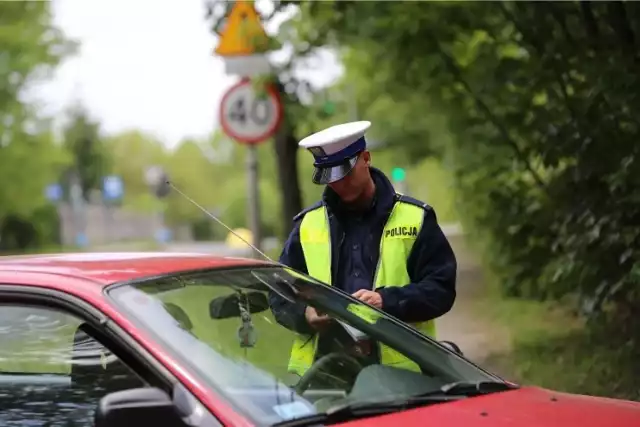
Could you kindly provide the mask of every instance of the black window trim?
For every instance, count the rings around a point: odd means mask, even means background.
[[[19,303],[34,306],[47,307],[62,310],[77,317],[89,326],[89,334],[107,348],[117,357],[150,384],[170,393],[177,379],[153,357],[137,342],[99,310],[86,302],[65,292],[40,287],[6,284],[0,284],[0,304]]]
[[[110,298],[113,298],[107,295],[115,289],[126,286],[134,286],[158,280],[169,279],[173,277],[213,272],[219,272],[223,273],[228,271],[241,270],[245,270],[251,268],[260,268],[275,269],[282,268],[282,265],[267,263],[248,263],[246,264],[220,267],[210,266],[194,269],[172,271],[170,272],[143,277],[130,280],[119,281],[104,287],[103,292],[106,295]]]
[[[212,421],[217,425],[223,425],[219,419],[212,413],[202,401],[183,386],[179,380],[140,344],[116,323],[110,319],[98,309],[80,298],[66,292],[38,286],[14,284],[0,282],[0,305],[15,303],[29,306],[46,307],[61,310],[77,317],[89,326],[89,334],[110,351],[128,367],[152,386],[160,388],[172,397],[174,388],[177,384],[199,403],[210,416]]]

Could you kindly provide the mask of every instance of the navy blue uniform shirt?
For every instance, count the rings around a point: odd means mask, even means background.
[[[398,197],[391,183],[379,169],[370,168],[376,187],[376,191],[370,210],[357,215],[347,209],[334,191],[326,186],[322,201],[304,210],[294,218],[294,227],[285,244],[279,262],[303,273],[308,273],[300,241],[300,224],[305,212],[324,204],[328,210],[332,249],[332,284],[351,294],[360,289],[372,290],[374,277],[379,257],[380,242],[384,226]],[[453,250],[438,224],[435,213],[432,208],[413,199],[409,199],[424,208],[424,222],[407,261],[407,268],[411,283],[377,289],[382,297],[384,311],[400,320],[413,323],[430,320],[441,316],[449,311],[453,305],[456,294],[455,284],[457,264]],[[270,297],[271,310],[280,324],[301,333],[312,333],[304,315],[306,306],[289,303],[273,293]]]

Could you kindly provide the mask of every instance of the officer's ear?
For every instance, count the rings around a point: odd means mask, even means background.
[[[366,165],[369,166],[370,166],[371,162],[371,153],[368,151],[364,151],[362,155],[362,158]]]

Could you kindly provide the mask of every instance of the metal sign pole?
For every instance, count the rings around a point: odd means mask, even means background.
[[[169,194],[170,186],[168,185],[169,177],[166,171],[161,166],[155,165],[146,168],[144,178],[147,184],[150,188],[154,196],[159,200],[166,198]],[[166,206],[163,202],[156,212],[156,216],[154,236],[157,243],[162,244],[167,244],[171,238],[171,231],[166,227],[165,222]]]
[[[267,51],[277,45],[277,40],[268,36],[262,24],[261,19],[252,2],[236,1],[227,16],[224,28],[218,34],[220,39],[214,53],[224,58],[227,74],[235,74],[243,78],[240,82],[229,89],[222,98],[219,113],[219,122],[226,135],[240,143],[248,145],[246,165],[248,182],[248,222],[253,238],[253,244],[261,253],[262,239],[260,216],[260,211],[257,144],[264,143],[275,134],[282,119],[282,104],[278,91],[271,85],[266,85],[266,96],[258,96],[249,78],[271,73],[273,69],[268,58]]]
[[[74,222],[75,242],[78,247],[87,247],[88,241],[86,234],[86,207],[79,176],[75,170],[71,175],[70,190],[70,199],[73,211],[72,217]]]
[[[259,195],[258,158],[257,145],[265,143],[268,139],[274,135],[282,119],[282,105],[278,93],[272,85],[266,86],[266,97],[259,96],[249,80],[244,79],[230,88],[225,94],[221,102],[219,121],[224,132],[239,143],[248,145],[246,161],[247,173],[247,215],[247,225],[253,236],[253,244],[259,251],[262,244],[261,216]]]
[[[248,148],[247,157],[248,195],[248,205],[249,223],[253,238],[253,245],[259,250],[261,250],[262,237],[261,235],[259,185],[259,180],[258,173],[259,169],[257,148],[255,144],[249,144]],[[258,256],[255,252],[252,256]]]
[[[103,217],[104,223],[103,221],[104,229],[102,243],[110,243],[115,240],[112,232],[111,231],[111,206],[109,202],[103,197],[102,205],[103,209]]]

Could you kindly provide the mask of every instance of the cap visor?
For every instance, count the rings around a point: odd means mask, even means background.
[[[316,167],[311,180],[316,184],[324,185],[332,183],[344,178],[353,168],[357,162],[358,157],[356,156],[338,165],[324,168]]]

